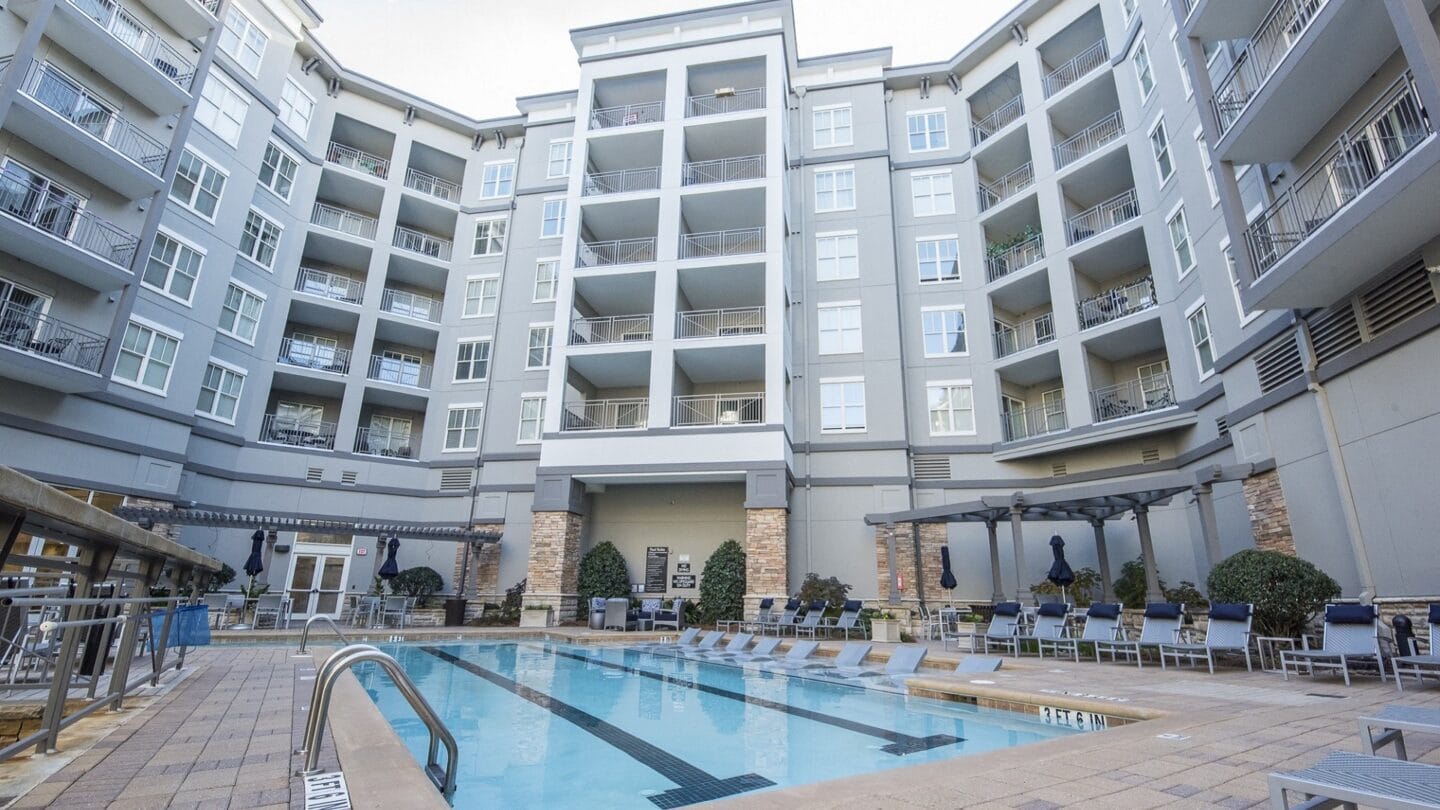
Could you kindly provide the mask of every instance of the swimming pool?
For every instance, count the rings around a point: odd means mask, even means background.
[[[387,646],[456,736],[460,751],[455,808],[530,807],[672,808],[744,793],[814,782],[1006,748],[1077,732],[1041,724],[1034,717],[765,671],[756,666],[740,667],[694,661],[614,647],[581,647],[538,641]],[[370,664],[355,670],[363,685],[412,752],[423,762],[429,734],[391,683]]]

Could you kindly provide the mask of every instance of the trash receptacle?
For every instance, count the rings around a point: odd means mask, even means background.
[[[467,603],[465,599],[456,597],[445,600],[444,604],[445,620],[445,626],[462,626],[465,622],[465,615]]]
[[[605,611],[605,598],[592,598],[590,607],[589,620],[589,629],[596,630],[604,629]]]

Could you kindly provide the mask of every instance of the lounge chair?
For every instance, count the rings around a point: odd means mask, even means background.
[[[791,629],[796,637],[802,634],[814,638],[817,630],[823,628],[824,613],[829,604],[827,600],[815,600],[810,603],[802,620],[794,625]]]
[[[1080,655],[1079,644],[1084,643],[1093,643],[1103,641],[1114,641],[1119,638],[1122,607],[1120,603],[1100,603],[1096,602],[1088,607],[1082,633],[1078,638],[1068,635],[1064,637],[1038,640],[1041,658],[1049,649],[1057,659],[1067,652],[1077,663]]]
[[[809,660],[820,644],[815,641],[808,640],[804,641],[797,641],[792,644],[784,657],[772,660],[767,664],[767,668],[773,668],[783,670],[791,670],[809,666],[814,666],[816,662]]]
[[[750,662],[772,660],[775,652],[782,639],[778,637],[767,637],[759,640],[750,650],[737,653],[726,658],[729,663],[745,663]]]
[[[859,600],[848,600],[844,602],[840,615],[822,625],[829,637],[835,631],[843,631],[845,638],[848,642],[849,633],[853,631],[859,632],[863,635],[863,629],[859,622],[860,617],[864,604]]]
[[[826,672],[845,671],[857,671],[861,669],[860,665],[868,654],[873,645],[868,642],[847,642],[832,662],[812,662],[805,666],[800,668],[808,674],[822,674]]]
[[[608,630],[613,629],[623,631],[635,630],[637,626],[636,619],[631,616],[629,609],[629,600],[624,597],[606,599],[603,629]]]
[[[774,597],[761,598],[755,617],[748,620],[742,618],[717,622],[716,629],[731,630],[738,626],[743,629],[753,629],[753,626],[768,621],[774,605]]]
[[[1146,607],[1139,639],[1133,640],[1125,639],[1095,642],[1096,660],[1101,661],[1101,653],[1109,653],[1112,664],[1118,660],[1118,656],[1133,657],[1138,667],[1143,668],[1143,654],[1146,649],[1157,649],[1162,644],[1173,644],[1178,642],[1178,635],[1184,622],[1184,605],[1174,603],[1149,603]]]
[[[689,657],[693,657],[716,649],[720,640],[725,636],[725,632],[716,630],[718,631],[708,631],[702,639],[692,647],[681,650],[679,654]]]
[[[801,600],[792,598],[787,601],[779,617],[772,614],[768,620],[756,623],[762,633],[773,629],[778,635],[782,633],[783,629],[793,625],[802,604]]]
[[[1429,630],[1429,654],[1401,656],[1393,658],[1391,662],[1396,681],[1397,690],[1403,691],[1402,674],[1413,674],[1422,685],[1425,674],[1433,674],[1440,678],[1440,604],[1431,603],[1427,619]]]
[[[254,627],[259,628],[262,617],[269,616],[273,619],[271,626],[276,629],[283,626],[288,629],[289,623],[288,611],[286,609],[284,593],[261,594],[257,599],[254,612]]]
[[[680,631],[684,626],[685,600],[681,598],[675,598],[672,602],[672,607],[668,609],[662,607],[650,615],[651,630],[665,628]]]
[[[838,665],[834,667],[817,670],[812,673],[824,677],[850,680],[868,678],[886,678],[894,680],[912,677],[928,653],[928,649],[924,645],[912,644],[903,644],[894,648],[885,666],[880,669]]]
[[[732,637],[722,650],[702,650],[694,653],[693,657],[709,659],[717,659],[730,657],[742,653],[754,637],[752,633],[741,632]]]
[[[1309,674],[1313,677],[1315,668],[1340,670],[1346,685],[1350,685],[1350,664],[1357,660],[1372,659],[1376,661],[1382,682],[1386,677],[1384,662],[1379,644],[1380,624],[1378,609],[1372,605],[1332,605],[1325,607],[1322,644],[1319,650],[1308,649],[1308,639],[1304,650],[1282,650],[1280,656],[1282,676],[1288,680],[1289,665],[1294,664],[1298,672],[1300,664],[1305,664]]]
[[[1044,658],[1044,642],[1068,637],[1069,616],[1073,606],[1067,603],[1046,603],[1039,605],[1034,623],[1028,633],[1019,633],[1014,638],[1015,656],[1019,655],[1024,642],[1032,640],[1036,642],[1039,657]]]
[[[221,593],[205,594],[204,603],[209,614],[211,627],[218,628],[224,624],[228,611],[228,595]]]
[[[1289,792],[1300,793],[1304,800],[1294,808],[1314,808],[1359,805],[1382,808],[1434,808],[1440,804],[1440,766],[1436,766],[1348,752],[1335,751],[1315,765],[1299,771],[1270,773],[1271,808],[1291,808]]]
[[[1173,657],[1178,667],[1181,657],[1189,659],[1193,663],[1202,660],[1207,662],[1209,672],[1213,675],[1215,668],[1215,654],[1220,653],[1238,653],[1244,655],[1247,671],[1253,671],[1250,652],[1250,640],[1253,617],[1253,605],[1215,603],[1210,606],[1208,627],[1204,643],[1172,643],[1159,645],[1162,669],[1166,667],[1166,657]]]
[[[1000,670],[1003,658],[975,655],[969,655],[962,659],[954,671],[957,674],[994,672]]]
[[[631,649],[643,652],[675,652],[683,648],[693,646],[696,638],[701,631],[697,626],[683,630],[675,642],[666,642],[637,645]]]
[[[984,651],[988,653],[991,643],[1004,646],[1018,633],[1021,614],[1021,607],[1019,602],[1004,602],[995,604],[992,619],[983,633],[965,633],[945,634],[941,645],[948,647],[948,641],[953,638],[957,640],[957,650],[959,639],[967,639],[970,643],[970,651],[975,652],[975,642],[980,640]]]

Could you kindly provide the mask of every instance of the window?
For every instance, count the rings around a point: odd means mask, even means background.
[[[1168,221],[1169,230],[1180,276],[1186,275],[1194,266],[1194,259],[1184,211],[1182,207],[1176,209]]]
[[[496,198],[509,196],[513,189],[513,183],[515,164],[509,161],[498,163],[489,163],[484,166],[481,194],[481,198]]]
[[[1243,284],[1228,238],[1221,241],[1221,249],[1226,263],[1235,304],[1242,326],[1247,325],[1259,315],[1260,311],[1248,311],[1244,305],[1242,296]]]
[[[819,336],[819,354],[829,354],[858,353],[862,351],[861,307],[858,301],[821,304],[817,308],[817,317]]]
[[[920,283],[931,283],[961,280],[958,265],[958,239],[953,237],[938,239],[917,240],[916,246]]]
[[[909,152],[919,152],[945,149],[948,145],[946,115],[943,109],[910,113],[907,117]]]
[[[170,191],[170,198],[185,207],[213,222],[218,205],[226,180],[226,175],[215,166],[187,147],[183,150]]]
[[[114,375],[116,379],[163,395],[166,391],[181,336],[162,332],[157,325],[132,319],[127,326],[115,365]]]
[[[858,235],[853,232],[818,234],[816,238],[816,281],[823,281],[858,278]]]
[[[1215,369],[1215,360],[1213,342],[1205,304],[1203,299],[1186,311],[1190,334],[1202,380],[1213,374]]]
[[[1137,46],[1132,60],[1142,94],[1142,100],[1147,100],[1153,90],[1155,84],[1151,64],[1146,45],[1143,39],[1143,31],[1138,34],[1140,41]]]
[[[268,270],[272,270],[281,231],[281,227],[252,208],[247,215],[239,245],[240,253]]]
[[[248,344],[254,345],[265,297],[256,292],[231,280],[228,286],[220,314],[218,330]]]
[[[494,315],[497,307],[499,281],[499,277],[467,278],[464,300],[463,317],[474,317]]]
[[[821,419],[821,432],[831,432],[864,431],[866,426],[865,395],[863,378],[820,380]]]
[[[922,329],[924,345],[924,352],[927,357],[968,353],[964,313],[963,308],[922,309]]]
[[[549,325],[532,325],[529,331],[527,360],[526,369],[541,369],[548,368],[550,363],[553,326]]]
[[[567,178],[570,172],[573,152],[573,140],[553,140],[549,143],[547,166],[547,179]]]
[[[812,115],[814,148],[823,148],[852,145],[853,141],[851,116],[853,111],[849,104],[815,108]]]
[[[220,363],[212,358],[208,364],[202,381],[196,408],[197,414],[217,419],[230,424],[234,424],[236,411],[246,375],[244,370]]]
[[[1159,180],[1161,184],[1166,183],[1173,174],[1173,163],[1171,157],[1167,130],[1163,118],[1156,122],[1148,135],[1156,163]]]
[[[975,434],[975,421],[972,386],[969,381],[931,383],[927,384],[927,402],[931,436],[942,435]]]
[[[950,214],[955,213],[952,176],[949,171],[935,173],[913,174],[911,178],[914,217]]]
[[[1122,0],[1122,7],[1125,19],[1128,21],[1133,17],[1138,5],[1137,0]]]
[[[463,340],[458,343],[457,357],[454,381],[459,382],[481,381],[487,378],[492,343],[490,339],[478,339],[474,340]]]
[[[817,170],[815,174],[815,212],[850,210],[855,209],[855,175],[853,167],[827,170]]]
[[[232,4],[228,9],[224,25],[220,34],[219,47],[233,58],[248,72],[253,76],[258,75],[258,70],[267,42],[268,37],[249,17],[236,6]]]
[[[1178,65],[1181,83],[1185,91],[1187,99],[1193,97],[1193,88],[1187,67],[1187,62],[1183,50],[1184,46],[1178,35],[1178,31],[1172,31],[1170,36]]]
[[[447,424],[444,451],[454,451],[477,450],[479,446],[480,429],[483,407],[479,405],[467,405],[448,408]]]
[[[195,120],[231,146],[236,146],[250,104],[247,98],[224,78],[219,71],[209,73],[196,107]]]
[[[558,260],[550,259],[537,262],[532,302],[550,302],[555,300],[558,284]]]
[[[257,177],[261,185],[284,200],[289,201],[294,182],[298,169],[298,161],[272,141],[267,145]]]
[[[315,99],[292,78],[287,77],[286,83],[281,90],[278,119],[304,139],[308,137],[310,122],[315,105]]]
[[[520,410],[519,427],[517,439],[517,443],[528,443],[539,442],[542,436],[546,398],[545,394],[523,394],[520,403]]]
[[[162,231],[157,233],[142,278],[142,284],[186,304],[191,303],[196,280],[199,274],[204,254],[189,244],[181,241],[173,235]]]
[[[542,221],[541,238],[557,238],[563,236],[566,214],[566,199],[549,199],[544,202],[542,214]]]
[[[1219,203],[1219,196],[1217,182],[1214,174],[1213,163],[1210,150],[1204,136],[1203,128],[1198,128],[1195,132],[1195,138],[1200,157],[1200,161],[1210,198],[1212,207]]]
[[[497,218],[480,220],[476,222],[474,242],[472,256],[487,256],[503,254],[505,247],[505,239],[507,227],[507,220],[503,218]]]

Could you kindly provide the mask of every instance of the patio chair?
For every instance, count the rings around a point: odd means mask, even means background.
[[[763,638],[759,641],[749,650],[738,653],[728,658],[729,663],[742,663],[773,660],[776,649],[782,640],[778,636]]]
[[[1014,638],[1015,655],[1018,657],[1025,642],[1031,640],[1036,642],[1038,656],[1044,658],[1044,642],[1068,637],[1069,615],[1073,606],[1067,603],[1052,602],[1038,605],[1035,620],[1028,633],[1018,633]]]
[[[381,611],[382,605],[382,596],[364,596],[359,599],[351,615],[351,626],[360,627],[369,627],[374,625],[377,617]]]
[[[851,631],[860,632],[863,638],[863,628],[859,623],[861,612],[864,604],[859,600],[845,600],[840,615],[821,626],[827,631],[827,636],[832,635],[834,631],[842,631],[847,642]]]
[[[762,632],[773,629],[779,636],[784,628],[793,625],[796,617],[803,603],[799,599],[791,598],[786,603],[780,615],[776,616],[772,615],[769,620],[756,623]]]
[[[797,638],[800,634],[805,634],[814,639],[817,630],[821,629],[825,611],[828,607],[828,600],[815,600],[810,602],[802,620],[792,626],[792,631]]]
[[[774,598],[767,597],[761,599],[755,616],[750,619],[733,619],[722,621],[716,623],[716,629],[731,630],[738,626],[742,629],[748,629],[753,630],[753,626],[767,621],[770,617],[774,603]]]
[[[729,658],[742,653],[754,637],[754,633],[742,632],[732,637],[723,649],[713,651],[709,650],[697,652],[695,656],[707,659],[722,659]]]
[[[662,608],[653,614],[651,618],[651,629],[669,628],[678,631],[683,629],[684,624],[685,600],[681,598],[675,598],[672,602],[672,608],[668,609]]]
[[[1402,674],[1412,674],[1423,685],[1424,675],[1431,674],[1440,677],[1440,604],[1432,603],[1429,607],[1427,619],[1429,630],[1428,649],[1430,654],[1418,655],[1398,656],[1392,659],[1391,664],[1396,680],[1397,690],[1403,691]]]
[[[1210,674],[1215,674],[1215,654],[1220,653],[1238,653],[1244,655],[1247,671],[1253,671],[1250,652],[1250,641],[1253,616],[1253,605],[1215,603],[1210,605],[1208,629],[1203,643],[1175,643],[1161,644],[1159,648],[1162,670],[1166,665],[1166,657],[1174,657],[1177,667],[1182,657],[1190,660],[1192,664],[1200,660],[1206,660]]]
[[[1117,662],[1119,656],[1133,657],[1138,667],[1143,669],[1143,654],[1146,649],[1157,649],[1162,644],[1173,644],[1178,642],[1178,636],[1184,621],[1184,605],[1174,603],[1149,603],[1146,607],[1139,639],[1133,640],[1124,639],[1094,642],[1097,662],[1101,661],[1101,652],[1110,654],[1111,663]]]
[[[674,652],[693,645],[696,638],[701,631],[697,626],[683,630],[674,642],[663,642],[637,645],[630,648],[642,652]]]
[[[1291,808],[1289,793],[1298,793],[1302,798],[1295,808],[1347,807],[1412,808],[1433,808],[1440,804],[1440,766],[1436,766],[1334,750],[1317,764],[1303,770],[1271,773],[1268,778],[1272,808]]]
[[[785,656],[773,660],[769,663],[770,667],[786,670],[791,670],[814,665],[810,658],[820,645],[817,641],[807,640],[805,641],[797,641],[791,645]]]
[[[901,679],[913,676],[929,651],[924,645],[914,644],[903,644],[895,647],[884,667],[880,669],[851,666],[837,666],[816,671],[818,675],[848,680],[875,678]]]
[[[1079,661],[1081,643],[1091,643],[1105,641],[1114,641],[1120,638],[1121,626],[1122,605],[1118,603],[1092,603],[1087,610],[1083,629],[1078,639],[1071,634],[1064,637],[1039,640],[1042,658],[1048,648],[1057,659],[1067,651],[1074,661]]]
[[[662,600],[657,598],[647,598],[642,600],[639,609],[635,616],[639,630],[648,630],[653,629],[653,623],[655,616],[661,611]]]
[[[623,597],[607,599],[603,624],[603,629],[607,630],[614,629],[622,631],[634,630],[636,626],[636,620],[629,612],[629,600]]]
[[[1280,656],[1282,676],[1288,680],[1289,666],[1294,663],[1298,672],[1300,663],[1306,664],[1308,673],[1313,677],[1315,668],[1340,670],[1346,686],[1350,685],[1350,664],[1358,660],[1374,659],[1378,667],[1381,680],[1386,678],[1384,662],[1379,644],[1380,624],[1378,609],[1372,605],[1340,605],[1332,604],[1325,607],[1322,643],[1319,650],[1308,649],[1308,639],[1304,640],[1305,650],[1282,650]]]
[[[981,673],[998,671],[1001,667],[1003,658],[975,655],[970,655],[962,659],[954,670],[955,674]]]
[[[994,613],[990,622],[983,633],[958,632],[953,634],[946,634],[942,640],[942,647],[947,648],[949,639],[956,639],[958,650],[960,638],[970,641],[970,650],[975,652],[975,645],[978,640],[984,646],[984,651],[988,653],[990,644],[1004,644],[1018,633],[1022,606],[1017,602],[1001,602],[994,605]]]
[[[408,622],[408,599],[403,596],[385,596],[381,606],[380,620],[382,626],[389,626],[392,619],[396,622],[393,626],[398,627],[404,627]]]
[[[256,602],[254,614],[254,626],[258,628],[261,623],[261,619],[266,616],[273,616],[272,626],[276,628],[283,626],[288,630],[288,618],[285,614],[284,607],[284,593],[268,593],[259,595]]]
[[[211,627],[217,628],[223,625],[228,612],[229,596],[222,593],[205,594],[204,602],[210,615]]]

